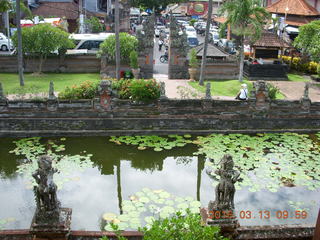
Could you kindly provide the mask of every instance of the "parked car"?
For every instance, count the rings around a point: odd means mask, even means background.
[[[219,34],[216,32],[210,32],[209,35],[209,42],[214,44],[217,45],[218,45],[218,43],[220,39]]]
[[[10,43],[10,50],[13,50],[14,48],[12,41],[12,40],[7,38],[7,36],[3,35],[5,34],[0,33],[0,50],[3,51],[8,51],[9,49],[9,41]]]
[[[185,30],[187,35],[191,35],[196,36],[197,34],[195,28],[191,26],[187,26],[186,28],[185,26]]]
[[[69,38],[73,39],[75,42],[76,47],[72,50],[86,50],[87,52],[96,53],[99,49],[100,45],[105,39],[114,34],[115,33],[100,33],[98,34],[71,34]],[[68,51],[68,53],[72,53],[77,51]]]
[[[188,36],[187,39],[188,43],[190,47],[195,47],[199,45],[199,41],[197,37],[192,35],[190,36]]]
[[[236,54],[237,50],[236,52],[235,44],[231,41],[226,39],[220,39],[218,43],[218,46],[222,48],[227,52],[230,54]]]

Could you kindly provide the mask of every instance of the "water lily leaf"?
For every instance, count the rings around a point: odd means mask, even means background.
[[[112,221],[113,220],[118,216],[116,214],[112,213],[106,213],[103,215],[103,219],[107,221]]]

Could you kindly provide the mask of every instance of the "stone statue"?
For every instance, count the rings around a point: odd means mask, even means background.
[[[36,201],[37,205],[36,214],[35,218],[36,222],[55,222],[59,221],[60,206],[60,202],[57,198],[57,187],[53,180],[53,175],[57,170],[52,167],[52,157],[44,155],[39,157],[38,162],[38,168],[34,174],[32,175],[38,185],[34,187],[34,191],[36,196]]]
[[[305,99],[309,99],[309,91],[310,83],[307,82],[305,85],[303,98]]]
[[[216,187],[215,192],[215,201],[209,203],[209,211],[213,211],[220,210],[220,211],[227,210],[234,210],[234,201],[235,187],[234,185],[238,179],[240,175],[239,171],[234,170],[234,163],[231,155],[227,154],[221,159],[219,164],[220,168],[213,172],[220,177],[219,183]],[[209,176],[214,179],[217,178],[209,173]]]
[[[163,99],[168,98],[166,96],[165,83],[164,82],[160,82],[160,98]]]
[[[211,83],[207,83],[206,86],[206,94],[205,98],[207,99],[211,99]]]
[[[54,85],[53,81],[50,81],[49,90],[49,95],[48,99],[51,100],[55,100],[56,98],[55,94],[54,93]]]
[[[0,81],[0,101],[6,101],[6,98],[3,91],[2,84]]]

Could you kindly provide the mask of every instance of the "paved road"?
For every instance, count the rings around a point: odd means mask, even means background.
[[[164,54],[165,50],[165,47],[162,47],[162,51],[161,52],[159,51],[158,40],[160,39],[156,38],[155,37],[154,54],[154,58],[155,62],[154,69],[154,74],[159,74],[168,75],[168,63],[161,63],[160,60],[160,56]]]

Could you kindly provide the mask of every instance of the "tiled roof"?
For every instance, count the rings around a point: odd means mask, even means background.
[[[252,46],[254,47],[258,47],[275,48],[287,48],[291,47],[290,45],[283,40],[279,38],[276,34],[268,32],[264,32],[259,40],[255,42]]]
[[[311,6],[304,0],[279,0],[265,9],[271,13],[286,14],[292,15],[311,16],[320,16],[320,14],[315,8]],[[287,7],[288,9],[287,13],[286,11]]]
[[[79,16],[79,5],[73,2],[41,2],[39,7],[35,9],[32,10],[33,15],[37,15],[45,17],[55,16],[56,17],[66,17],[66,19],[77,19]]]
[[[207,57],[228,57],[229,55],[229,54],[220,49],[216,46],[212,44],[208,44],[207,55]],[[203,43],[196,47],[195,47],[197,54],[198,57],[202,57],[203,55],[204,43]]]
[[[297,27],[307,24],[313,20],[315,19],[313,18],[306,17],[292,16],[288,16],[285,22],[287,24],[293,26],[297,26]]]

